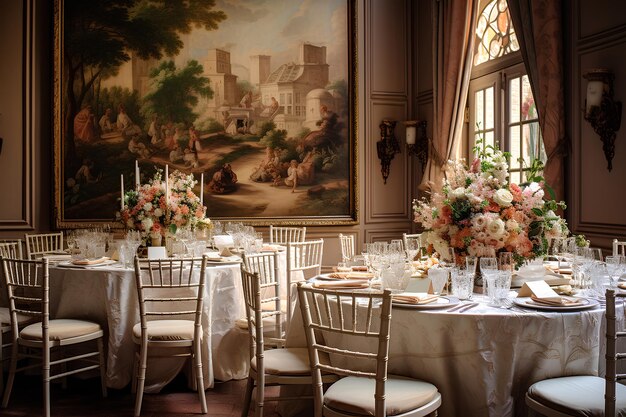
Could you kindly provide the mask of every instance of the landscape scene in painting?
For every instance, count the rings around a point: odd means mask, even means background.
[[[350,114],[348,6],[345,0],[316,1],[272,0],[245,1],[225,0],[199,0],[179,2],[149,0],[107,1],[67,0],[61,3],[63,39],[60,55],[60,174],[58,181],[62,203],[62,221],[113,221],[119,208],[120,177],[123,173],[125,190],[135,186],[135,160],[139,163],[142,183],[151,178],[155,169],[169,165],[169,173],[176,169],[204,177],[203,191],[208,218],[294,219],[312,216],[346,217],[351,215],[351,151]]]

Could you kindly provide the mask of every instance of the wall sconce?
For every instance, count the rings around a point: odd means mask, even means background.
[[[614,94],[613,85],[614,75],[609,69],[592,69],[582,76],[588,80],[585,104],[585,111],[584,118],[590,123],[594,130],[600,137],[603,143],[603,150],[608,163],[607,170],[612,171],[612,160],[614,156],[616,132],[620,129],[621,119],[622,103],[614,100]]]
[[[387,120],[383,120],[379,126],[380,128],[381,138],[377,143],[377,151],[378,157],[381,161],[381,171],[385,185],[388,177],[389,176],[390,164],[396,153],[400,152],[399,144],[394,134],[396,123],[396,121]]]
[[[416,156],[421,165],[421,171],[424,172],[428,156],[428,138],[426,134],[427,121],[405,121],[406,131],[406,141],[408,153],[411,155]]]

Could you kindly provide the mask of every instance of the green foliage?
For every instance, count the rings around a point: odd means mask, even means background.
[[[166,121],[183,122],[190,125],[199,117],[192,110],[198,102],[198,96],[212,98],[213,92],[209,85],[209,79],[202,76],[204,68],[195,60],[189,61],[185,67],[178,70],[172,60],[162,62],[157,68],[151,70],[152,87],[144,99],[144,105],[142,109],[144,114],[159,113]]]
[[[471,210],[471,206],[470,202],[466,199],[456,199],[453,203],[449,205],[452,211],[452,217],[456,223],[470,217],[472,213]]]
[[[284,148],[287,146],[286,139],[287,135],[287,131],[279,129],[277,130],[271,130],[266,133],[260,140],[260,144],[264,146],[272,149],[279,148]]]
[[[259,135],[261,138],[265,136],[269,131],[276,129],[276,124],[272,121],[266,121],[261,124],[259,128]]]

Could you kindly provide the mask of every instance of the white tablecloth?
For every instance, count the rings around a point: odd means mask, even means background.
[[[492,307],[482,304],[463,313],[449,312],[442,310],[421,311],[405,308],[393,308],[388,373],[426,380],[437,386],[442,396],[442,405],[439,411],[439,416],[490,416],[495,417],[514,416],[526,416],[524,397],[529,385],[546,378],[580,374],[589,375],[602,373],[604,366],[604,310],[600,308],[576,312],[520,312]],[[306,346],[300,314],[296,314],[288,335],[287,346]],[[624,320],[623,305],[618,304],[618,328],[623,328]],[[282,411],[289,415],[296,404],[289,404]],[[473,295],[477,300],[483,296]]]
[[[139,308],[133,270],[114,267],[102,267],[86,269],[50,267],[50,313],[53,318],[71,317],[88,319],[100,323],[108,336],[107,357],[107,385],[112,388],[124,388],[131,380],[135,347],[132,337],[132,328],[139,320]],[[247,377],[249,365],[247,333],[235,328],[234,322],[245,315],[241,282],[240,266],[236,264],[211,266],[207,268],[203,318],[203,370],[206,388],[212,387],[215,379],[222,380],[239,379]],[[185,363],[179,359],[169,360],[157,359],[149,362],[146,384],[146,392],[157,392],[177,375]]]

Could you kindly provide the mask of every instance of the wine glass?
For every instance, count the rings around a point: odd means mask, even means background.
[[[486,276],[495,273],[498,269],[498,264],[497,259],[494,255],[494,257],[481,257],[479,261],[479,265],[480,271],[482,278],[483,294],[487,294],[487,281]]]
[[[625,263],[624,256],[618,255],[613,256],[606,256],[605,261],[607,272],[611,280],[611,285],[614,289],[617,285],[617,283],[622,272],[622,267]]]
[[[498,269],[504,271],[512,271],[514,266],[513,261],[513,257],[511,252],[500,252],[498,255]]]
[[[406,241],[405,249],[407,256],[408,261],[410,262],[414,260],[420,250],[421,244],[420,246],[420,242],[418,238],[407,238]]]

